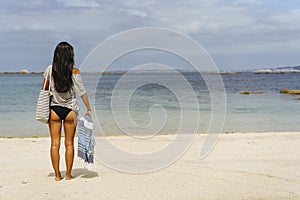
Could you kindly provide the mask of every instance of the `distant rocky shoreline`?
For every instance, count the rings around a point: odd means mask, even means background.
[[[19,72],[0,72],[0,74],[42,74],[45,72],[33,72],[25,71],[21,71]],[[111,72],[87,72],[90,74],[125,74],[125,72],[119,71],[115,71]]]
[[[227,75],[234,75],[245,72],[248,72],[256,74],[275,74],[294,73],[300,73],[300,64],[299,66],[289,67],[269,68],[259,69],[255,69],[247,71],[228,71],[208,72],[203,72],[206,73],[212,74]],[[24,69],[18,72],[0,72],[0,74],[42,74],[45,72],[29,72],[28,70]],[[126,70],[122,70],[120,71],[114,71],[94,72],[86,72],[84,73],[93,74],[124,74],[128,71]],[[154,70],[153,72],[164,72],[164,71],[158,71]],[[182,70],[182,72],[194,72],[192,71],[186,71]],[[143,71],[139,71],[138,73],[143,72]],[[146,72],[151,72],[149,71],[145,71]],[[166,72],[169,72],[167,71],[169,70],[165,71]]]
[[[20,70],[22,71],[16,72],[0,72],[0,74],[43,74],[43,72],[29,72],[28,70],[24,69]]]
[[[43,74],[43,72],[0,72],[0,74]]]
[[[0,74],[42,74],[45,72],[25,72],[22,71],[18,72],[0,72]]]

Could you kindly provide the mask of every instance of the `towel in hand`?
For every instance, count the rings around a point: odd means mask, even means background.
[[[93,132],[93,123],[89,115],[84,115],[86,116],[81,117],[78,123],[78,157],[82,159],[85,163],[85,164],[89,164],[94,163],[94,152],[95,140]]]

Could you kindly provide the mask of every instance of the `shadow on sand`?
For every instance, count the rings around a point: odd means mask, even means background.
[[[72,172],[72,176],[75,178],[94,178],[99,176],[97,172],[90,171],[84,168],[76,168],[78,169],[73,169]],[[53,172],[51,172],[47,175],[50,177],[54,177],[55,175],[55,173]],[[65,176],[66,171],[61,171],[62,176],[66,177]]]

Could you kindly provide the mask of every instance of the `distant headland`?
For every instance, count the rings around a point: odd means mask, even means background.
[[[31,72],[25,69],[22,70],[17,72],[0,72],[0,74],[42,74],[45,72]],[[83,73],[94,74],[124,74],[127,72],[125,71],[108,71],[106,72],[85,72]]]
[[[224,75],[228,74],[232,75],[237,74],[244,72],[248,72],[256,74],[273,74],[292,73],[300,73],[300,65],[296,66],[281,67],[273,68],[265,68],[248,70],[234,71],[227,71],[223,70],[216,72],[211,72],[207,71],[207,73],[212,74],[219,74]],[[95,72],[84,72],[82,73],[93,74],[124,74],[131,70],[121,70],[119,71],[115,71]],[[31,72],[25,69],[20,70],[22,71],[14,72],[0,72],[0,74],[42,74],[45,72]],[[138,73],[145,72],[168,72],[168,70],[164,71],[165,70],[156,70],[136,71],[136,70],[134,71]],[[177,71],[184,72],[195,72],[197,71],[183,70],[179,70]]]
[[[28,70],[24,69],[18,72],[0,72],[0,74],[43,74],[43,72],[29,72]]]
[[[290,73],[299,73],[300,71],[300,66],[293,66],[291,67],[286,67],[270,68],[259,69],[252,71],[256,74],[273,74]]]

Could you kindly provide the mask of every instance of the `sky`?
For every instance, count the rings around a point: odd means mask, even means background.
[[[0,71],[19,71],[24,68],[33,71],[43,71],[52,61],[53,52],[56,45],[61,41],[68,41],[75,47],[76,66],[80,66],[84,59],[94,47],[109,37],[120,32],[135,28],[150,27],[160,27],[175,30],[187,35],[196,41],[206,49],[220,70],[242,70],[275,67],[300,65],[300,0],[186,0],[182,1],[168,0],[71,0],[0,0]]]

